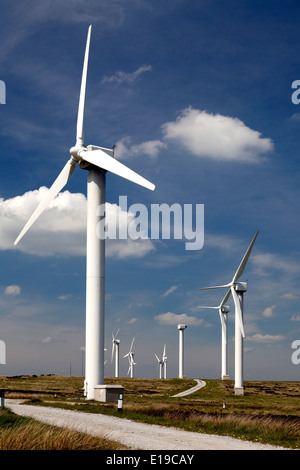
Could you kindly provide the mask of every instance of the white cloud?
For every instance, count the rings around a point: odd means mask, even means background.
[[[137,320],[137,318],[133,317],[126,323],[132,324],[136,322]]]
[[[48,336],[48,337],[42,339],[41,342],[47,344],[51,343],[52,341],[52,337]]]
[[[262,316],[266,318],[274,317],[273,316],[273,311],[275,307],[275,305],[271,305],[273,306],[268,307],[262,312]]]
[[[115,154],[116,158],[121,159],[127,159],[142,155],[145,155],[151,158],[155,158],[159,154],[160,150],[166,147],[166,144],[159,140],[146,141],[146,142],[140,144],[136,144],[132,145],[130,137],[125,137],[116,143]]]
[[[10,295],[16,296],[20,294],[21,292],[21,287],[17,285],[10,285],[5,288],[5,294]]]
[[[58,195],[25,235],[15,248],[21,251],[40,256],[66,255],[71,256],[84,256],[86,251],[86,199],[84,195],[79,193],[75,194],[65,191]],[[20,196],[6,200],[0,198],[0,250],[15,249],[13,243],[19,233],[48,189],[42,186],[39,190],[30,191]],[[143,257],[155,248],[150,239],[127,240],[107,240],[106,247],[106,256],[121,258],[132,257]],[[116,223],[123,224],[133,223],[135,215],[124,212],[115,204],[106,203],[108,224],[114,224],[116,211],[121,214]]]
[[[297,298],[298,297],[291,293],[287,293],[285,294],[284,294],[280,297],[283,299],[288,300],[292,300]]]
[[[270,272],[271,269],[275,269],[283,272],[292,274],[298,272],[299,272],[299,266],[294,260],[277,255],[269,253],[264,253],[266,254],[262,254],[252,255],[251,259],[255,267],[258,274],[264,275]]]
[[[300,315],[294,315],[291,317],[291,321],[300,321]]]
[[[154,317],[155,321],[162,325],[176,325],[181,323],[183,324],[197,326],[204,324],[204,320],[191,316],[184,314],[175,314],[171,312],[166,312],[168,313],[161,314]]]
[[[103,78],[101,83],[115,83],[119,85],[125,82],[127,83],[131,83],[135,82],[140,75],[148,71],[151,71],[152,69],[151,65],[143,65],[133,72],[129,73],[127,73],[120,71],[116,72],[114,75],[110,76],[106,76]]]
[[[273,142],[268,138],[262,138],[259,132],[251,129],[238,119],[218,114],[210,114],[206,112],[189,107],[182,111],[175,122],[167,122],[162,127],[165,139],[169,141],[173,141],[177,142],[188,149],[194,155],[200,157],[207,157],[218,160],[232,161],[255,163],[260,162],[262,154],[269,152],[273,149]]]
[[[250,341],[261,343],[272,343],[280,341],[284,339],[284,336],[282,335],[267,335],[269,334],[263,335],[258,333],[252,336],[247,336],[247,340]]]
[[[160,296],[162,297],[166,297],[175,291],[178,287],[179,286],[174,286],[176,285],[172,286],[165,292]]]

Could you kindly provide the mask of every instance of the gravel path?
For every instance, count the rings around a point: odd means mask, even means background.
[[[65,410],[39,406],[23,405],[21,400],[17,400],[5,399],[5,406],[11,409],[14,413],[25,416],[29,416],[46,423],[54,425],[73,429],[100,437],[104,437],[121,443],[127,446],[131,449],[140,450],[247,450],[282,450],[283,448],[244,441],[228,437],[190,432],[173,428],[147,424],[131,421],[124,418],[120,418],[98,414],[87,413],[70,410]]]
[[[199,379],[194,379],[197,383],[197,385],[185,391],[179,393],[175,395],[173,395],[174,399],[176,397],[180,397],[192,394],[193,393],[200,389],[206,385],[206,382]]]

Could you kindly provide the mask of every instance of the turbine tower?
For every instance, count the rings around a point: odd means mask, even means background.
[[[228,367],[228,331],[227,327],[228,319],[228,314],[230,310],[230,306],[226,305],[225,304],[230,296],[231,290],[229,289],[226,294],[219,306],[215,307],[203,306],[198,306],[198,308],[218,309],[220,318],[222,331],[221,346],[221,380],[229,380]]]
[[[119,332],[119,328],[114,336],[113,332],[112,335],[112,351],[111,362],[113,362],[113,357],[115,352],[115,377],[119,377],[119,348],[120,340],[116,338]]]
[[[163,364],[164,375],[164,379],[168,378],[167,377],[167,362],[166,349],[166,345],[164,345],[163,355],[162,358],[164,365]]]
[[[159,367],[159,377],[161,380],[162,376],[162,372],[164,364],[163,360],[158,358],[158,357],[155,353],[155,356],[157,360]]]
[[[123,358],[128,357],[129,362],[129,366],[127,374],[128,375],[130,371],[130,375],[132,379],[134,376],[134,365],[138,364],[135,362],[134,361],[134,351],[132,351],[132,349],[134,341],[135,338],[133,338],[129,351],[126,355],[123,356]]]
[[[155,353],[155,356],[158,362],[159,366],[159,378],[162,378],[163,376],[164,375],[164,379],[166,379],[167,373],[166,374],[167,362],[166,349],[166,345],[164,345],[162,359],[159,359],[157,355]],[[163,373],[161,372],[164,372],[164,374]]]
[[[86,342],[85,395],[87,399],[94,399],[94,392],[95,386],[104,384],[104,320],[105,298],[105,237],[98,236],[96,230],[98,223],[104,221],[105,215],[99,216],[99,207],[105,208],[106,172],[108,171],[154,191],[155,186],[144,178],[134,172],[114,158],[113,150],[91,145],[85,147],[84,142],[84,116],[87,73],[91,31],[91,25],[88,30],[84,59],[77,118],[76,143],[70,150],[71,157],[66,164],[26,224],[14,243],[16,245],[36,220],[67,183],[78,162],[80,168],[88,170],[87,183],[87,242],[86,265]]]
[[[243,296],[247,289],[247,282],[237,282],[243,273],[253,247],[258,234],[258,231],[257,231],[250,244],[239,266],[230,283],[225,285],[202,288],[199,290],[221,288],[230,288],[231,294],[232,294],[235,306],[235,395],[244,395],[243,376],[243,338],[245,337],[243,317]]]
[[[178,327],[179,333],[179,378],[183,378],[184,374],[184,329],[188,328],[187,327],[187,325],[183,324],[178,324],[177,329]]]

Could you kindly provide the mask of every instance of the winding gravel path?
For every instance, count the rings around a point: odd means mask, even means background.
[[[198,379],[194,379],[197,383],[197,385],[185,391],[179,393],[175,395],[173,395],[174,399],[176,397],[180,397],[192,394],[193,393],[205,386],[206,386],[206,382],[202,380]]]
[[[65,427],[100,437],[104,437],[122,443],[131,449],[138,450],[283,450],[284,448],[244,441],[228,437],[190,432],[173,428],[147,424],[131,421],[127,419],[70,410],[65,410],[47,407],[24,405],[21,400],[5,399],[5,406],[11,409],[14,413],[25,416],[29,416],[39,421],[58,426]]]

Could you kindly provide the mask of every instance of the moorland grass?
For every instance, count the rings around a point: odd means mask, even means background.
[[[206,386],[195,393],[185,397],[173,398],[174,395],[195,385],[194,379],[170,379],[106,378],[104,382],[123,385],[125,391],[122,413],[118,412],[116,403],[102,403],[85,400],[82,395],[83,378],[51,376],[30,377],[25,376],[16,378],[0,378],[0,387],[8,389],[7,397],[38,398],[43,406],[58,406],[88,412],[110,414],[139,421],[183,428],[190,431],[228,435],[233,437],[288,447],[296,449],[300,446],[300,382],[271,382],[257,381],[245,382],[245,396],[235,396],[232,381],[206,380]]]
[[[126,447],[120,444],[106,439],[98,438],[71,430],[41,423],[30,418],[19,416],[4,407],[0,412],[0,450],[11,450],[15,451],[22,450],[76,450],[127,450]]]

